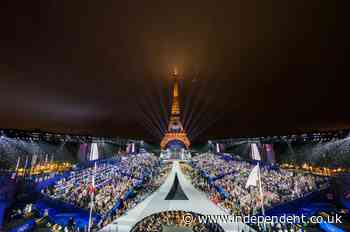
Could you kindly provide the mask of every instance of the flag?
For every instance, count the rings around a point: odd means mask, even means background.
[[[13,174],[12,172],[11,178],[12,180],[16,178],[16,172],[14,172]]]
[[[132,143],[131,151],[133,154],[136,150],[135,149],[135,143]]]
[[[95,187],[95,176],[97,168],[96,163],[95,161],[94,165],[94,169],[93,171],[91,183],[88,188],[88,192],[92,195],[95,191],[96,190]]]
[[[247,182],[245,187],[248,188],[250,186],[257,186],[258,177],[259,173],[259,165],[256,165],[253,169],[249,175]]]
[[[350,191],[348,191],[344,193],[344,198],[346,199],[350,199]]]
[[[216,145],[216,152],[220,153],[220,146],[218,142]]]
[[[332,193],[327,193],[326,196],[328,200],[333,200],[334,198]]]
[[[251,146],[251,156],[253,160],[257,160],[260,161],[261,159],[260,153],[259,152],[258,147],[256,143],[252,143]]]
[[[32,157],[31,163],[31,167],[35,166],[36,162],[37,162],[37,158],[38,158],[36,154],[35,153]]]
[[[271,164],[274,164],[275,162],[275,154],[273,148],[273,144],[264,144],[264,147],[266,151],[266,157],[267,161]]]
[[[18,157],[16,166],[15,171],[13,174],[12,172],[11,179],[15,179],[17,175],[17,172],[19,167],[20,161],[20,157]]]
[[[88,187],[88,192],[92,195],[95,191],[95,186],[94,179],[93,177],[92,182]]]
[[[90,154],[90,158],[91,162],[93,160],[98,160],[99,158],[99,152],[97,143],[93,143],[91,145]]]

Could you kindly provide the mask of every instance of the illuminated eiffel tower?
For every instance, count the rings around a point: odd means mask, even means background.
[[[179,78],[178,74],[175,69],[175,71],[173,74],[174,84],[172,94],[172,100],[171,111],[168,128],[162,140],[160,145],[162,149],[172,149],[183,148],[188,149],[190,146],[190,142],[187,135],[186,131],[184,129],[180,119],[180,114],[179,91],[179,84],[178,82]]]

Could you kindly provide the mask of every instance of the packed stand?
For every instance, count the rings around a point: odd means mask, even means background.
[[[121,201],[122,203],[121,208],[117,211],[114,213],[109,215],[102,221],[100,223],[97,228],[101,228],[109,224],[116,219],[124,214],[129,210],[134,208],[139,203],[149,196],[155,191],[163,184],[169,173],[171,169],[170,165],[168,164],[164,164],[162,165],[161,165],[157,172],[153,173],[155,174],[149,177],[151,178],[143,184],[142,187],[138,191],[135,197],[130,198],[126,201]]]
[[[135,225],[131,232],[155,232],[170,231],[174,231],[174,228],[186,228],[190,229],[195,232],[223,232],[224,230],[218,224],[210,223],[200,223],[197,218],[198,214],[181,211],[167,211],[165,212],[161,212],[147,217],[140,222]],[[192,219],[191,222],[186,221],[185,217],[189,217]],[[168,230],[164,229],[168,226]]]
[[[165,169],[159,160],[154,156],[147,153],[130,156],[124,156],[117,159],[113,159],[108,162],[98,163],[94,166],[78,171],[73,171],[69,177],[61,180],[55,185],[47,188],[42,192],[51,198],[63,201],[74,205],[80,208],[88,209],[90,206],[92,191],[94,194],[94,205],[93,209],[95,213],[99,214],[102,218],[98,225],[94,225],[95,229],[100,228],[108,224],[124,213],[129,209],[135,207],[137,203],[145,198],[149,194],[158,188],[162,184],[166,177]],[[132,197],[126,197],[131,190]],[[94,184],[92,184],[92,178],[94,175]],[[117,201],[119,205],[116,207]]]
[[[193,158],[193,164],[194,170],[192,173],[193,185],[208,193],[210,199],[227,210],[230,213],[236,215],[250,215],[259,213],[261,206],[261,202],[259,192],[253,187],[245,188],[248,177],[255,165],[243,160],[238,161],[234,160],[226,161],[214,154],[209,153]],[[264,194],[264,204],[265,208],[269,208],[281,203],[293,200],[304,196],[328,185],[328,178],[316,176],[311,174],[292,172],[281,169],[272,169],[266,166],[261,166],[260,171],[261,169],[262,186]],[[221,177],[219,178],[212,178],[212,183],[209,183],[207,178],[203,178],[203,171],[207,172],[210,177]],[[228,195],[224,198],[216,189],[223,189]]]

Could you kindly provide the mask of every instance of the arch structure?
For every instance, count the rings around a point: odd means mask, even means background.
[[[161,142],[161,148],[163,149],[165,149],[170,148],[168,149],[177,148],[182,148],[189,149],[190,145],[190,142],[185,132],[179,132],[175,133],[169,132],[170,133],[166,133],[162,141]]]

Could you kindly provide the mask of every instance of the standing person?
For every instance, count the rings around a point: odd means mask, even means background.
[[[67,228],[68,226],[69,231],[73,231],[75,227],[75,223],[73,217],[70,217],[68,221]]]

